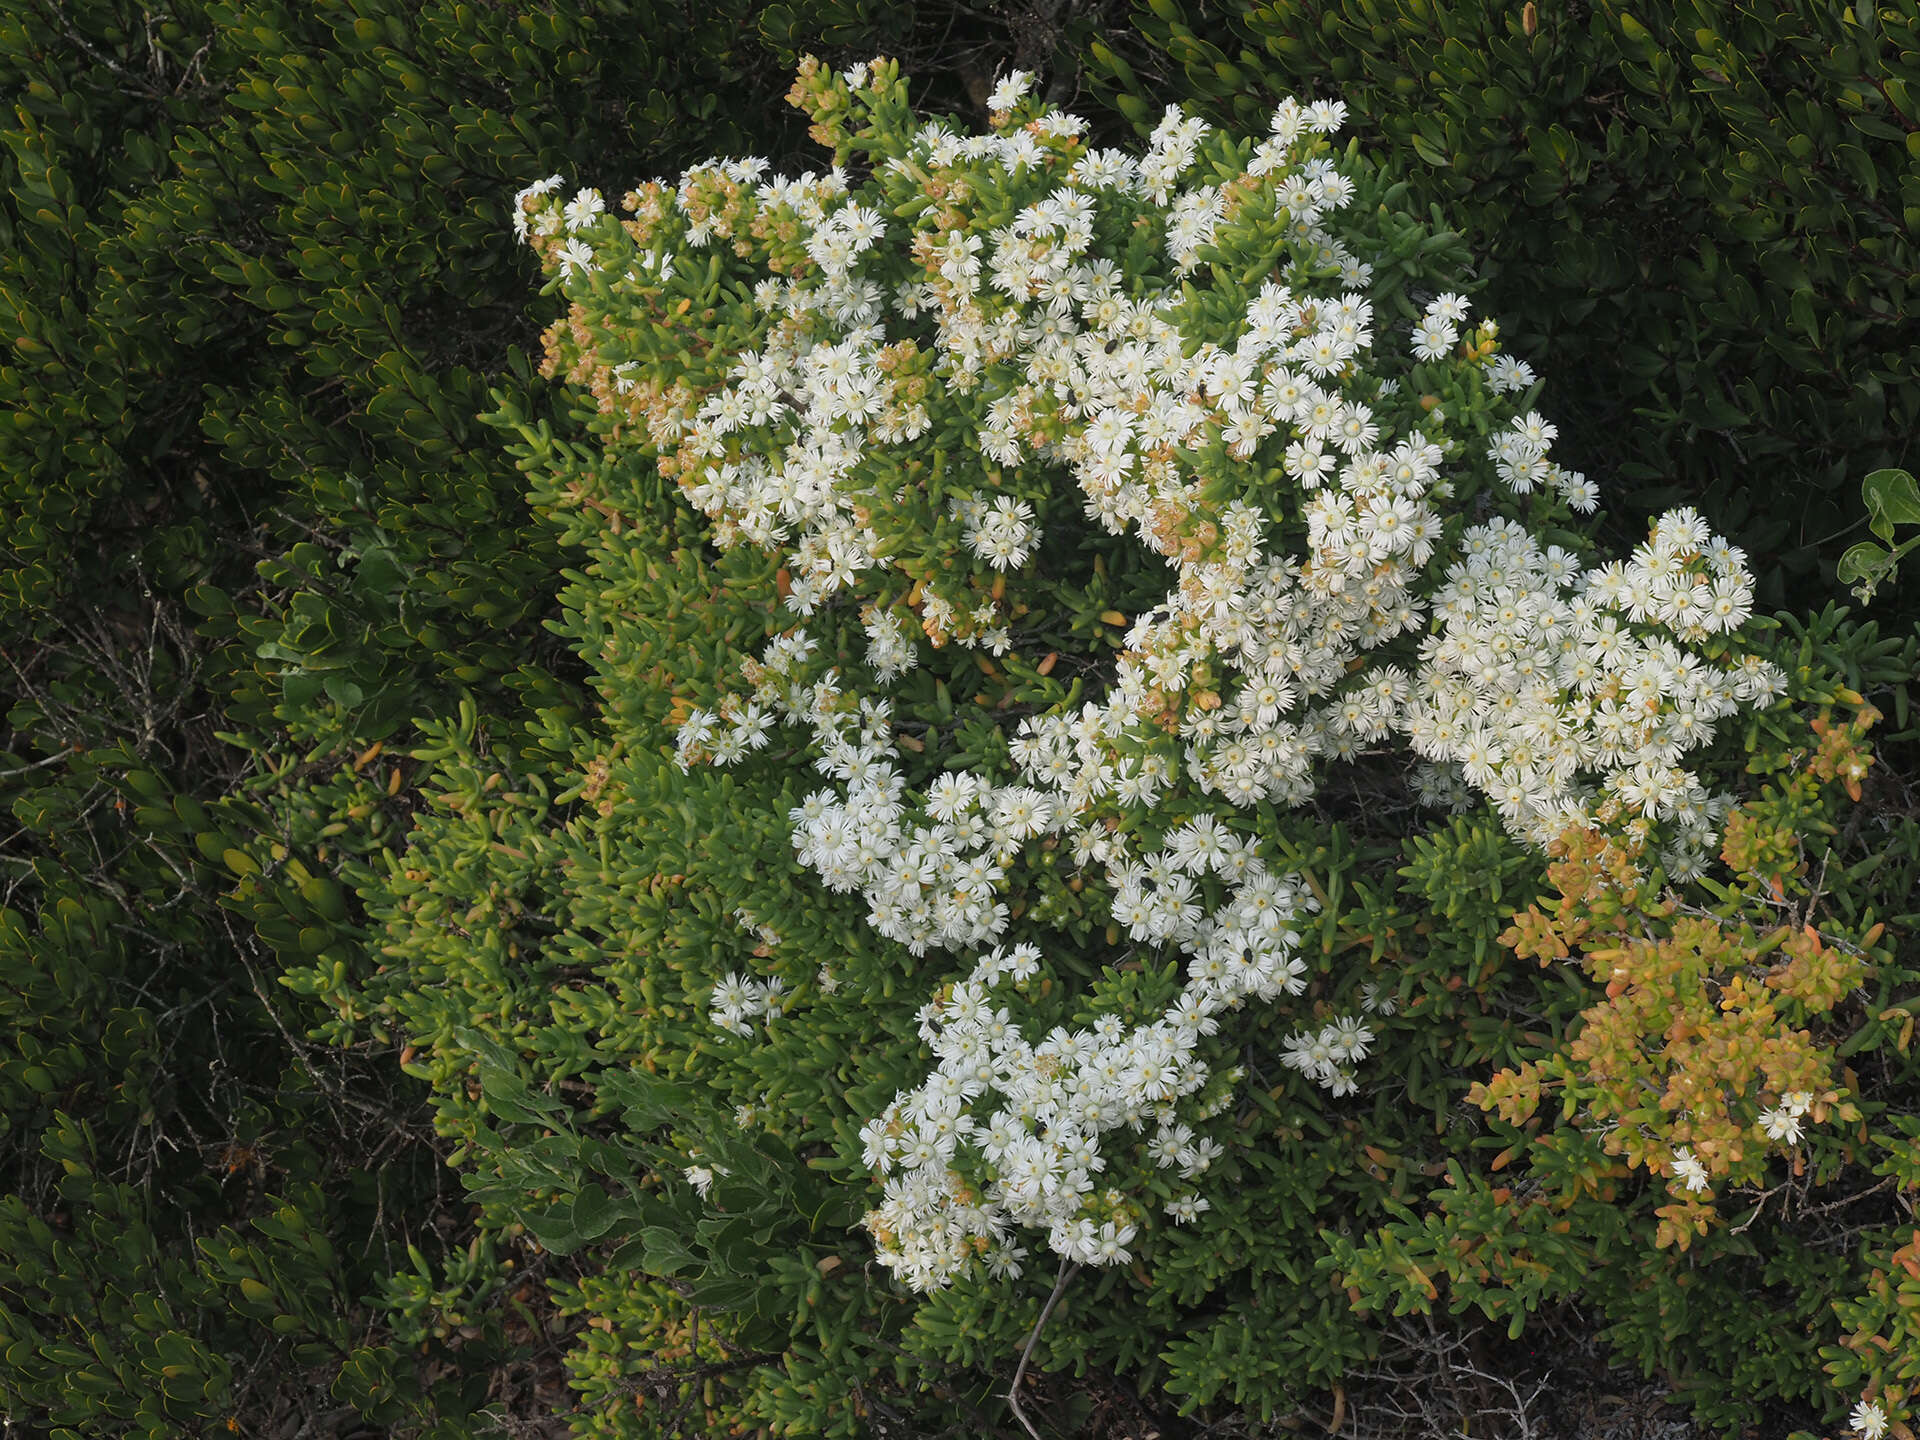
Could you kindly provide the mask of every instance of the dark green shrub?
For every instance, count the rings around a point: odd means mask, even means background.
[[[36,1435],[222,1434],[334,1409],[338,1375],[368,1362],[379,1316],[367,1300],[399,1231],[431,1201],[438,1157],[408,1112],[417,1106],[366,1068],[289,1041],[284,1003],[272,997],[273,957],[257,939],[221,923],[222,847],[235,844],[207,814],[235,772],[194,710],[206,701],[201,651],[156,604],[144,654],[82,616],[48,626],[52,644],[14,671],[21,697],[8,714],[2,786],[14,828],[6,847],[7,897],[0,913],[0,1295],[0,1410]],[[422,1423],[472,1410],[452,1386],[419,1385],[408,1372],[390,1377],[384,1408]],[[175,787],[190,775],[206,801]],[[23,758],[45,748],[56,765]]]
[[[0,566],[0,642],[46,641],[61,607],[105,583],[130,579],[136,554],[172,584],[205,558],[205,536],[193,524],[210,509],[205,477],[196,473],[208,448],[195,433],[197,389],[192,372],[169,374],[150,312],[135,335],[108,338],[93,311],[118,282],[101,248],[119,226],[128,198],[161,182],[168,169],[174,127],[203,109],[222,86],[195,53],[211,31],[203,5],[190,0],[157,26],[143,27],[141,6],[109,3],[56,7],[13,0],[0,8],[0,92],[7,96],[0,137],[0,391],[9,422],[0,428],[0,532],[7,540]],[[207,379],[227,375],[221,328],[199,371]]]
[[[0,434],[0,632],[8,700],[0,788],[15,826],[4,844],[0,1176],[8,1198],[0,1247],[0,1409],[17,1423],[95,1434],[235,1423],[250,1434],[351,1403],[370,1419],[414,1428],[468,1414],[508,1351],[537,1331],[506,1305],[466,1314],[468,1212],[439,1188],[439,1157],[385,1045],[332,1056],[301,1038],[312,1020],[273,985],[282,957],[360,957],[351,898],[330,875],[342,843],[375,855],[413,800],[369,747],[465,685],[517,705],[567,702],[568,688],[544,671],[538,614],[558,551],[526,514],[512,470],[472,426],[489,382],[504,380],[531,267],[503,229],[503,204],[528,170],[593,159],[645,169],[680,163],[708,144],[782,144],[784,67],[762,61],[757,6],[641,11],[625,4],[470,6],[137,5],[0,3],[0,133],[4,434]],[[413,1359],[455,1376],[446,1386],[415,1382]],[[851,38],[876,12],[851,6],[837,20]],[[99,1363],[69,1385],[76,1346]]]

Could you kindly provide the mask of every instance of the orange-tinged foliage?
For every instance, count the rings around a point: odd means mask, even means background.
[[[1714,1187],[1759,1181],[1769,1154],[1787,1147],[1760,1126],[1757,1115],[1795,1092],[1811,1097],[1808,1122],[1855,1121],[1860,1113],[1834,1072],[1835,1056],[1804,1023],[1830,1014],[1864,979],[1865,963],[1858,945],[1820,931],[1812,915],[1817,896],[1796,917],[1785,903],[1805,869],[1800,835],[1823,786],[1836,782],[1856,801],[1871,757],[1860,741],[1878,713],[1863,705],[1850,722],[1812,721],[1818,744],[1771,802],[1729,815],[1722,858],[1735,873],[1734,902],[1713,912],[1685,905],[1671,892],[1655,892],[1632,843],[1591,832],[1572,832],[1557,843],[1547,877],[1560,899],[1519,913],[1500,939],[1517,954],[1546,964],[1575,955],[1605,996],[1582,1013],[1571,1039],[1558,1052],[1498,1073],[1470,1091],[1470,1100],[1515,1125],[1533,1118],[1545,1090],[1562,1089],[1578,1102],[1576,1124],[1602,1135],[1602,1149],[1633,1167],[1667,1175],[1672,1203],[1660,1208],[1656,1245],[1685,1248],[1715,1220]],[[1703,1165],[1709,1186],[1693,1191],[1673,1167],[1684,1151]]]

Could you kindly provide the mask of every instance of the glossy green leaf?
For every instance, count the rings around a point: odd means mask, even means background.
[[[1912,474],[1904,470],[1888,468],[1871,472],[1862,483],[1862,492],[1870,518],[1870,527],[1882,540],[1892,543],[1895,524],[1920,524],[1920,488]]]

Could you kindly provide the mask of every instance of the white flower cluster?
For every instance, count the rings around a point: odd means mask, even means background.
[[[1172,569],[1166,599],[1134,619],[1107,694],[1078,711],[1025,718],[1009,747],[1024,784],[947,773],[919,798],[905,792],[887,700],[850,694],[799,629],[742,665],[752,692],[691,713],[678,728],[678,762],[730,764],[765,746],[776,716],[812,728],[816,766],[833,782],[791,812],[796,854],[835,891],[862,893],[875,929],[916,952],[997,945],[1009,925],[1005,870],[1028,841],[1065,836],[1079,864],[1105,864],[1115,920],[1137,944],[1175,944],[1190,960],[1181,1002],[1150,1026],[1028,1043],[992,1001],[1028,952],[993,950],[927,1020],[941,1064],[869,1129],[870,1161],[893,1174],[872,1224],[884,1258],[916,1285],[940,1284],[977,1252],[1011,1265],[1010,1224],[1044,1224],[1059,1253],[1114,1263],[1132,1237],[1116,1203],[1090,1198],[1104,1129],[1159,1120],[1154,1155],[1198,1173],[1207,1153],[1165,1109],[1206,1082],[1192,1049],[1221,1008],[1298,989],[1292,918],[1307,901],[1211,814],[1173,830],[1160,853],[1137,861],[1099,813],[1149,812],[1183,790],[1239,806],[1307,800],[1314,766],[1404,735],[1430,764],[1421,792],[1445,800],[1465,784],[1492,798],[1513,831],[1539,843],[1572,824],[1671,822],[1670,864],[1696,866],[1721,807],[1678,762],[1740,704],[1770,698],[1785,682],[1770,665],[1720,670],[1681,645],[1737,629],[1752,605],[1744,559],[1687,510],[1665,517],[1629,562],[1588,569],[1505,518],[1470,526],[1448,548],[1444,516],[1471,453],[1441,408],[1361,369],[1373,349],[1372,267],[1327,226],[1356,191],[1327,152],[1344,107],[1285,101],[1242,177],[1180,189],[1209,128],[1170,107],[1142,158],[1048,147],[1085,129],[1069,115],[963,138],[932,122],[880,167],[869,206],[840,173],[767,179],[763,160],[688,170],[673,198],[690,247],[735,239],[739,216],[702,198],[723,187],[802,236],[813,274],[757,283],[758,346],[740,351],[721,385],[656,394],[644,423],[723,547],[749,542],[782,555],[790,612],[808,618],[841,591],[865,590],[866,660],[883,685],[917,664],[913,632],[1004,653],[1013,642],[1000,579],[1029,565],[1043,537],[1028,498],[944,487],[968,552],[996,575],[990,598],[963,575],[898,590],[889,506],[909,501],[892,453],[946,416],[976,443],[987,485],[1028,489],[1047,463],[1071,469],[1089,519],[1117,537],[1131,530]],[[1229,344],[1194,341],[1175,322],[1190,297],[1177,282],[1262,193],[1294,258],[1341,283],[1263,278]],[[1500,397],[1533,385],[1528,367],[1496,355],[1490,322],[1461,347],[1467,302],[1448,293],[1431,302],[1395,366],[1452,365]],[[1531,413],[1513,418],[1483,453],[1485,482],[1591,511],[1595,488],[1548,458],[1554,428]],[[1342,1094],[1373,1036],[1350,1016],[1289,1043],[1287,1064]],[[1144,288],[1093,247],[1100,219],[1153,220],[1157,206],[1172,283]],[[553,180],[521,192],[517,229],[623,245],[587,190],[560,207]],[[958,202],[977,183],[1026,200],[986,235],[943,220],[932,187]],[[743,1034],[772,999],[733,975],[715,990],[715,1021]],[[933,352],[886,334],[888,316],[933,320]],[[638,287],[667,284],[673,257],[655,247],[626,278]],[[1202,483],[1201,457],[1226,453],[1244,469],[1245,484]],[[1417,663],[1372,663],[1363,653],[1418,634]],[[1304,555],[1270,549],[1280,526],[1305,525]],[[1029,77],[1014,75],[995,93],[996,111],[1021,103]],[[1256,504],[1282,472],[1298,505]],[[569,276],[599,261],[559,249]],[[892,211],[912,233],[884,250]]]
[[[528,185],[516,193],[512,204],[513,226],[517,242],[525,243],[529,236],[529,208],[526,202],[551,194],[564,182],[564,177],[557,174]],[[561,214],[546,205],[538,209],[539,221],[545,228],[538,233],[549,234],[558,228],[561,218]]]
[[[1675,1177],[1683,1181],[1689,1190],[1695,1192],[1704,1191],[1709,1185],[1709,1175],[1704,1164],[1693,1152],[1690,1146],[1680,1146],[1673,1151],[1671,1163]]]
[[[1590,513],[1597,507],[1598,489],[1580,473],[1566,471],[1548,458],[1548,448],[1558,429],[1534,412],[1513,420],[1508,430],[1497,437],[1487,452],[1501,480],[1517,494],[1529,494],[1542,485],[1556,491],[1571,509],[1581,513]]]
[[[748,1036],[754,1032],[753,1022],[757,1017],[779,1012],[785,993],[784,982],[775,976],[762,981],[731,972],[714,986],[709,1002],[710,1012],[715,1024],[735,1035]]]
[[[1469,306],[1464,298],[1452,293],[1445,293],[1429,303],[1423,318],[1414,328],[1412,350],[1415,358],[1423,362],[1440,360],[1449,354],[1460,338],[1459,324],[1465,320]]]
[[[1770,1140],[1796,1146],[1802,1138],[1802,1119],[1812,1107],[1813,1097],[1809,1092],[1795,1091],[1782,1096],[1780,1105],[1762,1111],[1759,1117],[1761,1126]],[[1670,1165],[1674,1178],[1682,1181],[1690,1192],[1704,1192],[1710,1185],[1710,1175],[1705,1165],[1689,1146],[1678,1146],[1671,1152]]]
[[[1780,1105],[1761,1111],[1761,1126],[1768,1139],[1794,1144],[1801,1142],[1801,1121],[1812,1108],[1812,1096],[1806,1091],[1788,1091],[1780,1097]],[[1693,1153],[1693,1145],[1676,1146],[1669,1161],[1675,1179],[1697,1194],[1713,1183],[1704,1161]]]
[[[748,1036],[754,1032],[753,1021],[762,1016],[771,1016],[783,1012],[786,995],[785,983],[778,977],[770,977],[764,981],[730,971],[714,986],[709,998],[709,1012],[715,1024],[735,1035]],[[736,909],[734,919],[760,942],[754,955],[766,956],[782,939],[776,930],[760,921],[749,911]]]
[[[569,237],[556,253],[564,275],[589,273],[598,268],[592,246],[576,237],[576,232],[589,225],[604,212],[604,202],[599,192],[590,188],[583,188],[563,206],[536,202],[554,193],[563,182],[563,176],[553,175],[525,187],[516,193],[513,204],[513,222],[516,238],[525,243],[531,234],[544,237],[556,235],[564,228]]]
[[[1751,578],[1738,551],[1713,538],[1696,513],[1686,509],[1665,516],[1630,561],[1578,572],[1570,553],[1538,543],[1522,525],[1499,519],[1471,530],[1432,605],[1437,628],[1423,641],[1416,681],[1396,724],[1426,759],[1455,765],[1466,782],[1494,800],[1507,824],[1536,843],[1594,817],[1673,822],[1665,862],[1675,875],[1698,874],[1726,804],[1677,763],[1683,754],[1713,738],[1715,724],[1745,704],[1771,698],[1785,682],[1770,665],[1723,669],[1706,664],[1667,636],[1642,634],[1633,625],[1657,621],[1688,640],[1737,628],[1751,613]],[[1605,774],[1604,799],[1577,782],[1583,769]],[[1516,426],[1539,426],[1532,415]]]
[[[716,713],[694,709],[677,732],[678,761],[683,768],[700,761],[722,764],[745,753],[778,713],[812,728],[816,770],[847,788],[816,790],[790,812],[796,855],[836,893],[859,891],[869,906],[868,920],[880,933],[921,955],[932,947],[962,949],[997,940],[1009,922],[1008,906],[999,900],[1007,866],[1028,840],[1059,831],[1070,815],[1056,800],[1031,786],[994,786],[969,774],[944,774],[924,796],[925,824],[910,816],[887,700],[852,699],[839,687],[837,669],[810,681],[800,677],[817,646],[802,628],[771,641],[759,662],[749,662],[754,697]]]
[[[1317,1032],[1298,1031],[1287,1039],[1283,1063],[1322,1083],[1337,1096],[1353,1093],[1358,1087],[1352,1072],[1342,1067],[1364,1059],[1374,1038],[1373,1033],[1355,1016],[1340,1017]]]
[[[1095,1194],[1095,1176],[1107,1167],[1098,1142],[1109,1129],[1157,1127],[1147,1151],[1156,1164],[1192,1181],[1207,1170],[1223,1149],[1181,1122],[1175,1102],[1204,1088],[1211,1074],[1196,1052],[1202,1037],[1216,1033],[1220,1012],[1304,989],[1305,966],[1297,955],[1296,916],[1318,906],[1291,878],[1270,875],[1250,845],[1204,814],[1174,829],[1159,853],[1107,867],[1115,892],[1114,914],[1138,941],[1174,943],[1188,958],[1187,983],[1164,1015],[1131,1031],[1115,1016],[1101,1017],[1090,1034],[1056,1027],[1037,1045],[1029,1043],[1003,999],[1038,973],[1040,950],[1029,944],[988,951],[967,978],[921,1011],[921,1032],[939,1063],[919,1089],[903,1093],[861,1132],[866,1163],[887,1179],[883,1203],[866,1218],[882,1262],[918,1291],[945,1284],[982,1256],[995,1273],[1018,1273],[1012,1226],[1045,1227],[1052,1251],[1085,1264],[1124,1264],[1134,1229],[1118,1196]],[[1197,884],[1211,873],[1227,877],[1225,898],[1208,913]],[[1176,1223],[1206,1209],[1204,1198],[1182,1193],[1165,1206]],[[1355,1022],[1344,1055],[1359,1059],[1371,1035]]]
[[[1770,1139],[1797,1145],[1802,1137],[1802,1119],[1812,1106],[1812,1096],[1809,1092],[1799,1091],[1784,1094],[1780,1105],[1761,1112],[1759,1119],[1762,1127]]]
[[[797,857],[838,893],[858,889],[869,904],[868,920],[878,932],[920,954],[932,946],[960,949],[997,940],[1008,924],[1008,907],[998,899],[1007,866],[1026,839],[1053,829],[1057,814],[1045,796],[1021,786],[995,787],[967,775],[950,777],[973,784],[970,792],[948,811],[952,818],[925,824],[912,822],[902,801],[904,781],[892,762],[892,746],[855,746],[843,740],[829,746],[821,767],[848,784],[844,797],[832,790],[816,791],[791,813]]]
[[[870,605],[862,610],[863,627],[868,640],[866,662],[875,672],[877,681],[884,684],[918,665],[918,654],[907,623],[896,609]]]
[[[909,813],[886,701],[849,701],[832,670],[810,682],[799,677],[817,647],[800,631],[775,639],[749,671],[756,688],[722,733],[723,716],[695,710],[679,730],[681,763],[743,752],[772,711],[812,726],[817,770],[847,788],[817,790],[791,812],[797,856],[835,892],[861,891],[875,929],[919,954],[932,947],[966,949],[998,939],[1008,926],[1005,872],[1027,842],[1071,828],[1079,860],[1104,860],[1114,919],[1136,943],[1174,945],[1188,958],[1187,983],[1165,1015],[1135,1030],[1108,1016],[1088,1036],[1059,1030],[1032,1046],[996,997],[997,986],[1022,986],[1037,974],[1041,952],[1030,944],[989,950],[967,979],[921,1013],[922,1032],[940,1062],[919,1090],[903,1094],[862,1132],[869,1163],[889,1179],[883,1205],[867,1218],[882,1261],[918,1290],[942,1285],[983,1255],[995,1273],[1016,1273],[1023,1251],[1011,1243],[1011,1226],[1045,1226],[1053,1250],[1093,1264],[1122,1263],[1133,1232],[1111,1197],[1095,1196],[1092,1177],[1105,1167],[1098,1138],[1117,1126],[1159,1125],[1148,1153],[1189,1180],[1204,1172],[1220,1150],[1180,1122],[1173,1103],[1205,1086],[1211,1073],[1194,1051],[1222,1011],[1304,988],[1295,918],[1319,907],[1292,877],[1271,875],[1252,844],[1205,813],[1174,827],[1158,852],[1131,860],[1122,837],[1073,822],[1094,797],[1083,790],[1051,794],[1036,785],[995,786],[965,772],[943,772],[918,800],[924,822]],[[753,1017],[779,1008],[780,984],[728,975],[712,992],[712,1019],[733,1034],[751,1034]],[[1029,777],[1060,781],[1065,753],[1051,749],[1079,732],[1088,756],[1099,753],[1087,725],[1046,716],[1015,741]],[[1167,1207],[1177,1221],[1206,1209],[1204,1198],[1183,1194]],[[1312,1077],[1341,1094],[1353,1089],[1351,1073],[1331,1068]],[[1342,1058],[1360,1059],[1371,1033],[1358,1028]],[[1202,885],[1216,876],[1223,895],[1209,910]],[[954,1165],[963,1145],[972,1181]]]
[[[964,526],[965,542],[974,553],[997,570],[1017,569],[1025,565],[1038,538],[1033,507],[1028,502],[1001,495],[990,502],[977,494],[953,498],[951,509]]]

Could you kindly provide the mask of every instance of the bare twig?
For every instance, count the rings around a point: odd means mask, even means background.
[[[102,65],[139,93],[156,100],[164,98],[164,94],[152,84],[127,69],[111,57],[100,52],[81,35],[56,11],[50,16],[45,6],[36,6],[44,19],[58,27],[67,41],[97,63]]]
[[[1021,1353],[1007,1396],[1015,1416],[1033,1440],[1040,1440],[1038,1433],[1025,1415],[1020,1402],[1019,1391],[1037,1341],[1076,1266],[1069,1255],[1062,1259],[1061,1267],[1051,1294],[1040,1313]]]
[[[1754,1211],[1740,1224],[1731,1228],[1729,1233],[1734,1234],[1743,1233],[1758,1219],[1765,1206],[1766,1201],[1785,1186],[1785,1182],[1760,1192]]]
[[[0,781],[35,770],[41,769],[72,758],[72,753],[79,748],[75,746],[69,750],[65,750],[36,761],[0,772]]]

